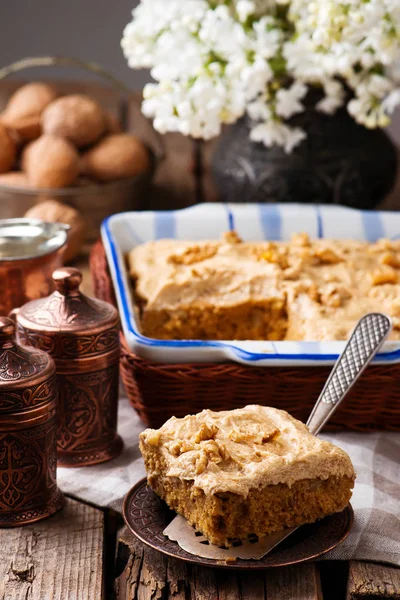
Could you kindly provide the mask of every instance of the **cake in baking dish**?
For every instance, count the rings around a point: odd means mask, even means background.
[[[221,241],[187,242],[176,240],[160,240],[135,247],[127,257],[139,313],[138,317],[142,333],[149,337],[161,339],[270,340],[342,340],[347,338],[358,319],[368,312],[383,311],[393,317],[394,329],[391,339],[400,339],[400,241],[381,240],[375,243],[319,239],[312,241],[304,234],[295,235],[290,242],[243,243],[233,231]]]
[[[218,412],[207,410],[180,419],[172,417],[158,430],[148,429],[140,435],[140,448],[145,462],[149,485],[174,510],[183,516],[212,543],[221,546],[230,546],[235,539],[245,539],[250,535],[262,536],[277,531],[311,522],[344,509],[350,500],[355,478],[355,472],[349,457],[343,450],[310,434],[306,425],[295,419],[285,412],[274,408],[251,405],[240,409]]]

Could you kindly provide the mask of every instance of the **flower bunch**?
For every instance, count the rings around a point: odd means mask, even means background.
[[[251,138],[268,146],[281,145],[288,153],[307,136],[303,130],[290,124],[290,118],[305,110],[305,99],[310,87],[320,87],[322,97],[315,105],[316,110],[331,114],[344,105],[358,123],[371,128],[387,126],[394,108],[400,103],[400,86],[397,82],[396,65],[400,58],[400,0],[240,0],[141,0],[124,32],[122,46],[129,65],[133,68],[149,68],[154,81],[144,88],[143,113],[154,120],[154,126],[159,132],[177,131],[195,138],[209,139],[219,134],[223,124],[233,123],[247,114],[252,121]]]

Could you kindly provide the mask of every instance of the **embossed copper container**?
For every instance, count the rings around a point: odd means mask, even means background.
[[[68,225],[57,223],[47,223],[34,219],[6,219],[0,221],[0,314],[8,314],[13,309],[19,307],[28,301],[46,296],[52,291],[51,273],[58,267],[62,265],[63,252],[67,239]]]
[[[119,455],[122,449],[122,440],[117,434],[117,418],[119,375],[119,318],[117,310],[106,302],[89,298],[78,290],[83,277],[76,268],[60,268],[53,273],[53,279],[56,289],[49,297],[27,303],[17,313],[19,340],[48,352],[55,359],[59,398],[58,464],[62,466],[75,467],[91,465],[107,461]]]
[[[56,449],[57,427],[56,413],[57,398],[54,362],[47,354],[37,349],[20,347],[15,340],[15,324],[8,318],[0,317],[0,527],[11,527],[31,523],[47,517],[60,509],[64,503],[64,499],[56,484],[57,448]]]

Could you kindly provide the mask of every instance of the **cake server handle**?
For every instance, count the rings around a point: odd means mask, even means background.
[[[337,361],[317,401],[307,422],[310,432],[316,436],[326,423],[376,354],[392,330],[392,320],[387,316],[380,313],[370,313],[361,318],[354,329],[341,355]]]

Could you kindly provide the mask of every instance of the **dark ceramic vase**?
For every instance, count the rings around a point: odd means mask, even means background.
[[[247,117],[229,128],[219,141],[213,156],[213,175],[222,200],[226,202],[255,202],[259,203],[286,202],[341,204],[357,208],[370,209],[378,205],[390,191],[394,184],[397,168],[396,150],[389,137],[381,130],[369,130],[357,124],[343,108],[333,116],[323,115],[311,108],[291,120],[290,125],[303,127],[308,137],[288,155],[279,147],[268,148],[261,144],[250,141],[250,123]]]

